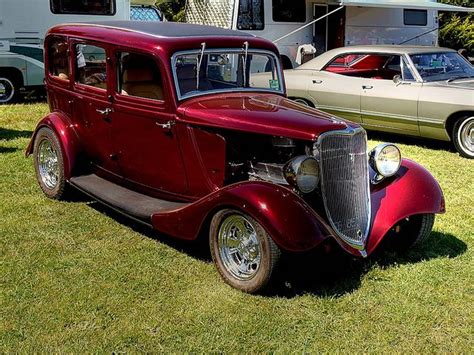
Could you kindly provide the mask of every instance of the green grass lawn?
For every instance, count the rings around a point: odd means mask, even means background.
[[[471,352],[474,347],[474,266],[472,249],[474,245],[474,162],[461,158],[444,143],[369,134],[371,147],[384,138],[399,143],[403,155],[417,161],[429,169],[440,183],[445,193],[447,213],[437,218],[431,238],[404,257],[386,253],[367,260],[355,260],[347,256],[319,257],[315,254],[283,259],[277,282],[265,295],[254,296],[241,293],[224,284],[206,253],[197,250],[196,244],[175,241],[141,227],[92,202],[56,202],[44,197],[36,182],[31,158],[25,160],[24,151],[36,122],[48,111],[47,104],[0,106],[0,352],[159,351],[230,351],[235,352],[288,351],[427,352]]]

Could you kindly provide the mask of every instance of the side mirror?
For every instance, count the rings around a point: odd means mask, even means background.
[[[393,78],[393,82],[398,85],[400,84],[402,80],[401,75],[395,75]]]

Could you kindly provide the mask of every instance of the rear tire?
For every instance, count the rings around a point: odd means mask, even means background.
[[[452,133],[452,139],[455,147],[459,154],[465,158],[474,159],[474,116],[467,116],[458,119],[454,125]]]
[[[19,86],[16,81],[12,78],[8,76],[0,76],[0,104],[9,104],[14,103],[17,99],[19,95]]]
[[[279,249],[265,230],[255,219],[237,210],[225,209],[216,213],[211,222],[210,228],[209,241],[212,258],[220,275],[230,286],[247,293],[255,293],[261,291],[269,282],[280,255]]]
[[[62,200],[67,196],[68,190],[67,182],[65,178],[64,169],[64,160],[59,140],[56,135],[51,129],[45,127],[40,129],[36,135],[34,145],[33,155],[36,177],[41,189],[48,198]]]
[[[405,252],[424,241],[431,233],[435,219],[435,214],[421,214],[411,216],[397,223],[390,231],[389,248],[398,252]]]

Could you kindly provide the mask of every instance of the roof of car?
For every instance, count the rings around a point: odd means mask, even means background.
[[[186,23],[166,22],[140,21],[103,21],[101,22],[95,22],[75,24],[71,24],[69,25],[82,26],[97,26],[106,28],[123,30],[146,34],[157,37],[167,38],[200,37],[216,36],[221,37],[231,36],[246,37],[254,37],[256,36],[243,32],[210,26],[191,24]]]
[[[324,53],[298,67],[298,69],[308,69],[319,70],[326,66],[329,61],[338,56],[347,53],[363,53],[372,54],[377,53],[400,54],[398,55],[407,54],[417,54],[439,52],[455,52],[454,50],[446,48],[429,46],[420,46],[398,45],[359,45],[355,46],[350,46],[337,48]]]

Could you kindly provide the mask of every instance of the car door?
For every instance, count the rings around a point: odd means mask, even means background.
[[[418,117],[418,99],[422,88],[422,84],[416,81],[414,76],[403,57],[398,55],[393,55],[387,61],[383,67],[377,69],[377,73],[373,77],[364,79],[360,88],[361,92],[361,113],[363,126],[370,129],[414,135],[419,135]],[[397,76],[396,80],[393,79]]]
[[[116,88],[114,93],[113,114],[112,120],[114,145],[122,176],[137,187],[174,194],[184,194],[187,189],[187,182],[177,134],[175,127],[175,116],[170,111],[169,98],[164,88],[167,87],[159,61],[150,54],[138,53],[126,50],[119,50],[114,54]]]
[[[95,168],[115,174],[119,174],[116,158],[112,144],[111,127],[111,117],[112,107],[108,97],[109,84],[108,80],[110,69],[107,60],[107,46],[100,43],[77,40],[72,40],[72,46],[74,62],[73,69],[74,85],[74,96],[71,102],[74,122],[81,138],[86,153]]]
[[[324,71],[314,71],[311,76],[308,86],[308,95],[317,108],[330,113],[344,118],[354,122],[361,123],[360,106],[360,88],[362,84],[361,78],[341,75],[337,73],[330,72]]]

